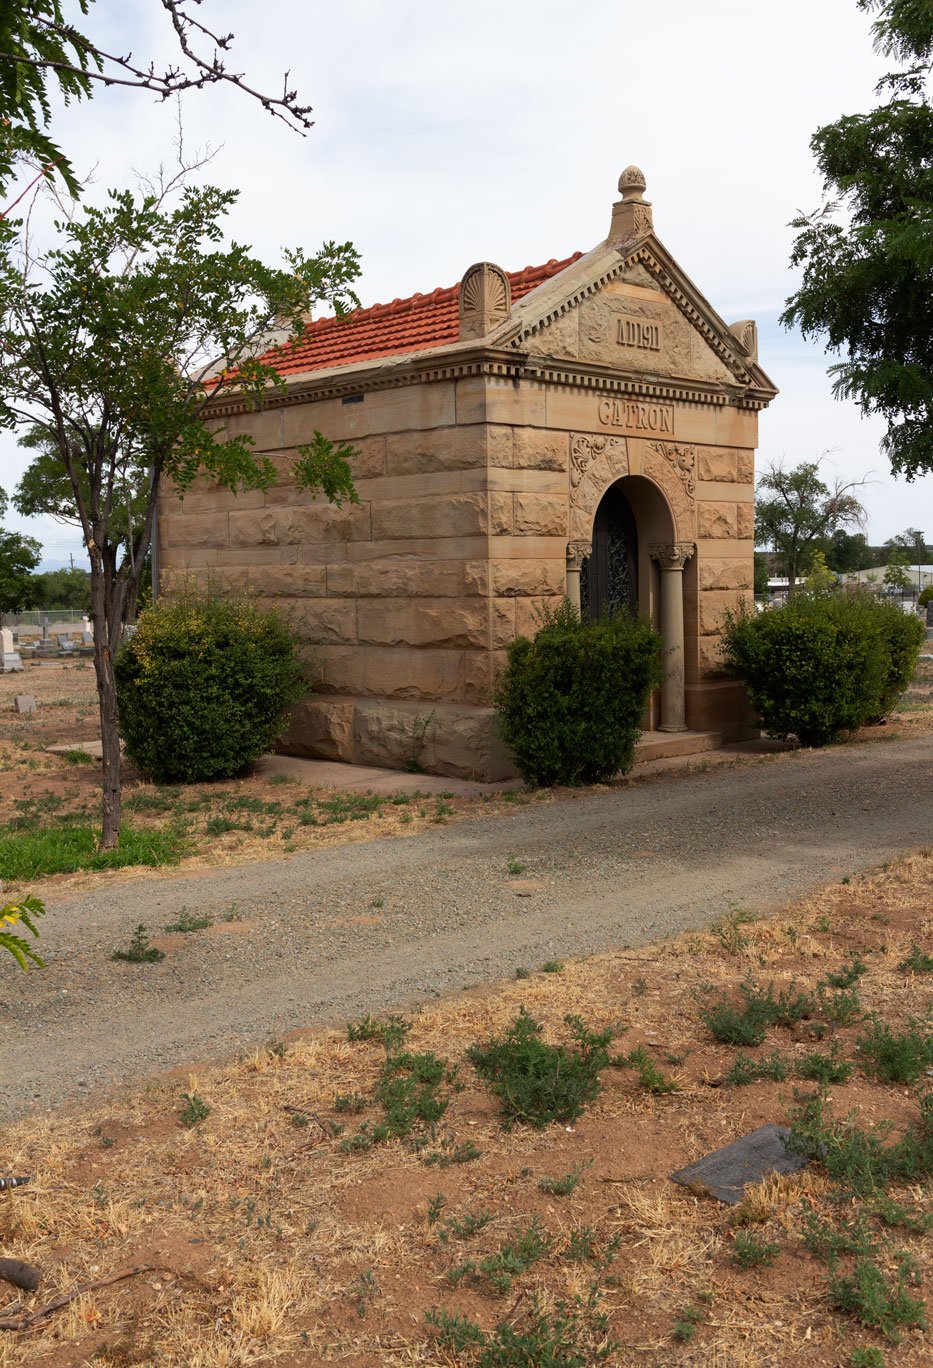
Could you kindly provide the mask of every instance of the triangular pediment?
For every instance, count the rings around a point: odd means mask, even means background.
[[[652,234],[619,249],[604,243],[518,302],[507,325],[497,331],[496,341],[534,357],[574,362],[577,367],[614,370],[634,378],[647,376],[757,392],[766,400],[777,391],[748,349],[672,259],[661,243]]]

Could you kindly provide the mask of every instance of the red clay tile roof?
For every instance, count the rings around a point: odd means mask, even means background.
[[[459,337],[458,284],[453,286],[358,310],[341,318],[323,318],[310,323],[302,340],[288,349],[283,349],[276,363],[280,374],[293,374],[345,365],[391,355],[408,353],[455,342]],[[513,303],[579,259],[581,252],[570,257],[508,274]]]

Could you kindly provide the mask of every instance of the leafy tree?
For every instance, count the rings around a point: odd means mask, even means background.
[[[754,594],[756,598],[765,596],[768,592],[768,558],[766,553],[755,551],[754,556]]]
[[[756,544],[771,547],[780,558],[789,581],[789,595],[793,595],[798,577],[806,570],[815,548],[839,528],[864,524],[866,513],[853,491],[865,481],[835,482],[831,489],[819,476],[819,461],[803,463],[789,470],[780,462],[774,463],[759,477],[755,518]]]
[[[837,581],[835,575],[828,566],[824,553],[818,548],[812,552],[806,580],[806,588],[808,593],[812,595],[819,595],[831,592],[836,588]]]
[[[887,565],[884,572],[883,581],[885,586],[890,590],[903,593],[911,587],[911,579],[908,568],[909,564],[907,551],[901,546],[896,544],[891,544]]]
[[[32,573],[41,560],[41,546],[34,538],[0,528],[0,623],[4,614],[18,612],[30,605],[32,592]],[[5,492],[0,488],[0,518],[4,514],[8,501]]]
[[[97,86],[122,86],[151,92],[163,98],[215,84],[231,85],[258,101],[266,111],[299,131],[311,128],[310,107],[299,105],[296,92],[289,90],[287,72],[281,95],[273,96],[254,90],[239,73],[228,70],[225,60],[235,35],[214,33],[192,12],[201,0],[158,0],[174,33],[178,55],[176,61],[160,69],[153,62],[108,52],[99,40],[76,27],[83,18],[92,18],[92,0],[8,0],[0,9],[0,192],[9,182],[19,161],[25,160],[40,167],[43,175],[57,171],[73,196],[79,189],[69,158],[51,138],[51,92],[55,84],[66,103],[91,98]]]
[[[33,575],[31,585],[31,606],[37,609],[61,609],[85,611],[90,610],[90,577],[88,571],[78,568],[69,568],[49,571]]]
[[[787,300],[782,322],[799,326],[805,336],[825,336],[830,350],[845,357],[830,368],[836,395],[855,399],[864,413],[882,415],[888,427],[882,444],[894,471],[910,478],[933,470],[933,315],[929,303],[933,290],[933,111],[928,90],[933,44],[933,3],[929,0],[858,0],[859,9],[879,14],[873,28],[876,49],[902,66],[876,87],[882,102],[868,114],[846,116],[817,130],[810,143],[824,180],[824,204],[817,212],[797,218],[792,263],[804,266],[801,287]]]
[[[103,755],[103,849],[117,846],[120,820],[120,762],[113,660],[147,560],[157,499],[163,479],[183,493],[200,474],[231,490],[267,488],[278,476],[272,460],[255,453],[251,436],[227,433],[209,414],[212,401],[233,390],[255,407],[284,385],[267,340],[299,335],[315,303],[327,300],[339,313],[356,301],[350,286],[360,267],[353,247],[327,244],[314,256],[290,250],[281,269],[267,267],[240,244],[224,245],[222,221],[237,193],[187,188],[176,208],[168,210],[153,197],[113,191],[103,208],[90,208],[59,226],[60,244],[40,260],[41,275],[9,254],[0,266],[0,424],[17,429],[38,455],[21,489],[20,508],[36,507],[34,490],[44,479],[59,512],[77,518],[88,551]],[[336,502],[356,501],[346,447],[336,448],[317,432],[310,444],[298,449],[290,474],[300,487]]]
[[[869,568],[875,563],[873,552],[864,533],[851,533],[839,527],[826,542],[823,549],[828,567],[837,574],[843,574]]]

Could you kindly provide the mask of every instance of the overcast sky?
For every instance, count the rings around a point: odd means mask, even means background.
[[[788,267],[792,216],[821,202],[808,141],[818,125],[869,108],[883,64],[872,52],[868,18],[849,0],[784,0],[780,6],[750,6],[746,0],[534,0],[474,0],[468,5],[420,0],[343,0],[338,6],[306,0],[204,0],[198,17],[236,35],[233,64],[258,88],[278,92],[285,67],[304,102],[314,105],[315,128],[302,139],[234,90],[191,93],[182,104],[187,144],[221,146],[205,178],[242,191],[231,221],[233,234],[272,261],[284,246],[351,240],[363,256],[361,296],[366,305],[454,283],[474,260],[489,259],[510,270],[590,248],[606,236],[619,171],[633,161],[645,171],[657,234],[725,320],[758,318],[761,364],[782,391],[760,422],[759,467],[782,456],[792,465],[827,452],[826,475],[878,479],[862,493],[870,512],[869,538],[878,542],[912,524],[933,537],[933,480],[895,481],[878,446],[884,425],[862,420],[854,405],[833,400],[823,350],[783,331],[776,320],[795,280]],[[176,110],[144,94],[104,90],[88,105],[70,107],[53,129],[81,172],[96,166],[93,197],[171,159]],[[156,0],[100,1],[81,27],[104,45],[142,57],[173,55],[165,14]],[[38,537],[51,564],[80,558],[80,537],[47,519],[18,520],[10,513],[6,522]],[[0,483],[11,491],[26,461],[13,437],[1,434]]]

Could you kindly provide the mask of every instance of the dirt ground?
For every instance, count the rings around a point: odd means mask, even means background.
[[[881,1347],[887,1368],[910,1368],[930,1361],[924,1330],[908,1327],[898,1345],[830,1305],[828,1268],[802,1241],[807,1220],[818,1215],[837,1225],[854,1210],[854,1199],[835,1200],[819,1163],[792,1178],[765,1181],[738,1210],[670,1182],[670,1172],[766,1122],[786,1120],[802,1087],[793,1070],[814,1047],[853,1064],[851,1079],[828,1089],[833,1116],[854,1113],[863,1128],[891,1124],[894,1139],[918,1119],[918,1089],[876,1082],[855,1042],[872,1014],[903,1031],[909,1019],[929,1021],[933,976],[902,967],[913,948],[933,949],[933,851],[831,886],[766,922],[730,915],[711,931],[571,963],[451,999],[414,1017],[405,1049],[436,1052],[459,1070],[446,1113],[423,1145],[396,1139],[367,1148],[353,1140],[382,1116],[373,1093],[387,1052],[378,1038],[353,1042],[336,1030],[300,1035],[194,1077],[177,1073],[97,1108],[30,1118],[2,1133],[3,1172],[35,1175],[30,1185],[0,1200],[1,1249],[44,1270],[38,1293],[0,1295],[0,1324],[15,1321],[86,1284],[89,1289],[26,1330],[0,1329],[0,1365],[70,1368],[89,1363],[197,1368],[276,1364],[284,1368],[403,1368],[475,1364],[478,1348],[453,1348],[424,1319],[434,1309],[471,1320],[488,1333],[504,1323],[519,1333],[575,1298],[593,1305],[578,1327],[583,1357],[547,1360],[589,1365],[608,1341],[618,1341],[605,1360],[613,1365],[844,1368],[857,1348]],[[465,1057],[467,1047],[502,1032],[522,1006],[544,1025],[547,1040],[568,1040],[565,1013],[576,1012],[591,1029],[611,1028],[617,1051],[643,1050],[677,1091],[651,1095],[630,1066],[605,1069],[602,1093],[575,1124],[504,1130],[498,1106]],[[856,1018],[843,1024],[823,1009],[789,1027],[772,1027],[763,1046],[744,1052],[716,1043],[697,1015],[704,999],[747,981],[812,991],[856,958],[862,962]],[[533,1220],[544,1245],[536,1262],[498,1284],[475,1270]],[[904,1250],[914,1259],[910,1296],[930,1294],[930,1234],[885,1230],[887,1266]],[[726,1077],[739,1052],[764,1061],[776,1051],[790,1064],[787,1079],[739,1086]],[[733,1260],[743,1230],[777,1247],[772,1265],[741,1270]],[[929,1179],[890,1190],[911,1212],[931,1211]],[[576,1181],[565,1195],[544,1189],[569,1173]],[[179,1120],[195,1099],[204,1105],[191,1127]],[[532,1364],[538,1358],[489,1358],[488,1363]],[[124,1280],[93,1287],[130,1269]]]
[[[373,837],[404,836],[479,815],[497,817],[528,801],[526,794],[508,792],[467,798],[446,793],[394,800],[307,789],[287,775],[251,776],[219,783],[161,787],[147,782],[128,763],[124,770],[125,820],[132,825],[182,831],[180,868],[192,870],[241,863]],[[93,666],[89,661],[56,663],[29,664],[22,674],[0,674],[0,827],[10,822],[51,822],[69,817],[98,826],[99,765],[79,749],[99,736]],[[933,734],[933,661],[924,661],[908,694],[884,726],[864,729],[855,739],[883,741]],[[71,886],[124,877],[124,870],[92,875],[59,875],[49,882]],[[538,802],[571,801],[590,790],[559,789],[534,795]],[[35,714],[23,717],[13,710],[13,698],[19,694],[32,694],[38,703]],[[47,746],[75,743],[72,757],[48,754]],[[688,768],[703,771],[710,767],[711,757],[698,756]],[[730,764],[755,763],[758,757],[730,760]]]

